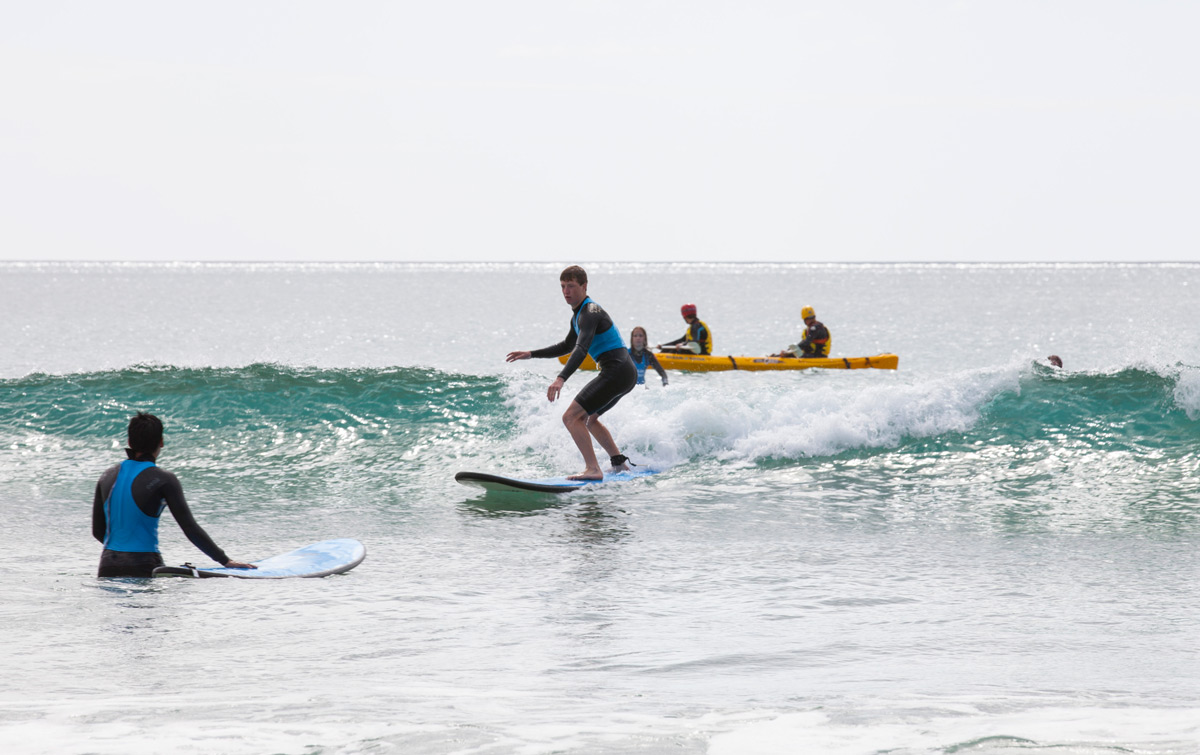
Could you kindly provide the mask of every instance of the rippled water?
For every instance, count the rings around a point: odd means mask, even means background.
[[[1,265],[0,504],[10,513],[4,550],[6,679],[0,686],[0,746],[15,752],[385,753],[1200,752],[1200,573],[1200,335],[1200,266],[590,266],[593,293],[625,331],[641,323],[656,341],[676,337],[680,301],[697,301],[722,353],[765,353],[795,341],[797,308],[811,303],[833,332],[835,354],[900,353],[900,371],[673,374],[670,386],[635,390],[608,417],[627,455],[664,471],[656,477],[564,496],[480,493],[452,482],[461,468],[533,476],[572,472],[579,461],[545,392],[557,362],[503,363],[504,352],[556,342],[568,325],[553,266],[259,266]],[[140,408],[160,414],[168,428],[162,465],[179,475],[199,520],[233,558],[259,558],[326,537],[356,537],[368,545],[367,561],[342,577],[274,582],[98,580],[93,576],[100,547],[90,536],[91,491],[102,469],[119,460],[126,418]],[[204,560],[168,519],[161,528],[167,561]],[[1050,352],[1063,356],[1066,371],[1038,363]]]

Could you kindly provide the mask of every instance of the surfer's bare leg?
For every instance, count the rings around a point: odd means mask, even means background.
[[[576,402],[572,402],[563,416],[563,421],[584,459],[586,467],[583,473],[569,476],[568,479],[577,480],[603,480],[603,475],[595,454],[588,425],[588,416],[585,409]]]
[[[592,415],[587,418],[587,426],[591,434],[607,453],[611,458],[620,455],[620,450],[612,437],[610,432],[604,424],[600,422],[599,415]],[[620,468],[614,467],[615,471],[627,470],[628,466],[623,463]]]

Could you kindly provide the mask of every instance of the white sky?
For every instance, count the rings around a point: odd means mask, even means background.
[[[1091,0],[716,2],[709,0],[316,2],[309,0],[9,2],[0,5],[0,260],[849,261],[1200,260],[1200,2]]]

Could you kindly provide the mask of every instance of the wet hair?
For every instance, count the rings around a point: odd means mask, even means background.
[[[1047,358],[1049,363],[1053,366],[1058,368],[1062,368],[1063,364],[1061,358],[1056,355],[1052,355]]]
[[[155,416],[149,413],[139,412],[130,419],[128,430],[128,446],[134,453],[152,453],[158,450],[159,445],[163,438],[163,423]]]
[[[560,282],[570,280],[572,280],[582,286],[586,286],[588,282],[587,272],[581,267],[576,265],[572,265],[564,269],[560,275]]]
[[[648,345],[648,336],[646,331],[644,327],[640,326],[636,326],[631,330],[630,339],[630,345],[632,346],[633,341],[633,337],[640,331],[643,337]]]

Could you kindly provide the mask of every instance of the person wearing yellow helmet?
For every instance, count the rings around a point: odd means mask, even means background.
[[[829,356],[831,345],[831,336],[825,325],[817,320],[815,316],[815,310],[810,306],[804,306],[800,312],[805,324],[804,334],[800,343],[791,345],[786,349],[772,356],[783,358],[821,358]]]

